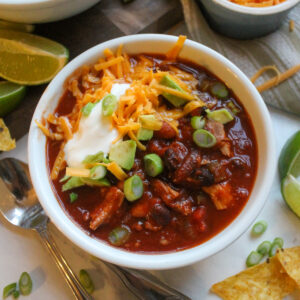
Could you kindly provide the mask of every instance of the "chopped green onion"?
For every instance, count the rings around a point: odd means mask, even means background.
[[[94,284],[90,276],[86,270],[82,269],[81,269],[79,273],[79,279],[81,283],[86,290],[89,294],[92,294],[94,290]]]
[[[246,263],[247,267],[249,267],[259,264],[261,260],[263,257],[264,256],[256,251],[252,251],[247,258]]]
[[[224,108],[216,110],[212,111],[211,111],[208,109],[206,110],[207,116],[208,119],[213,120],[219,122],[223,124],[225,124],[233,120],[234,119],[230,112],[226,109]]]
[[[232,102],[234,101],[229,101],[226,106],[227,106],[234,115],[238,114],[240,111],[240,109]]]
[[[191,119],[191,126],[195,129],[202,129],[204,127],[205,123],[205,119],[201,116],[193,116]]]
[[[284,242],[282,238],[278,237],[276,237],[273,241],[273,245],[275,243],[279,245],[281,249],[282,247],[283,249]]]
[[[197,146],[204,148],[209,148],[213,147],[216,143],[216,139],[214,135],[208,131],[203,129],[197,129],[193,134],[193,139]]]
[[[102,100],[102,112],[104,116],[111,116],[116,109],[117,107],[117,103],[118,101],[116,96],[112,94],[107,94]]]
[[[20,294],[21,293],[17,290],[15,290],[12,294],[14,299],[15,299],[19,298]]]
[[[94,163],[102,162],[103,161],[105,157],[104,158],[104,153],[101,151],[98,152],[98,153],[91,155],[87,155],[83,161],[82,162],[83,164]]]
[[[133,175],[133,176],[125,180],[124,185],[124,192],[125,196],[128,201],[134,201],[140,198],[143,194],[143,183],[141,179],[138,175]]]
[[[284,242],[282,238],[278,237],[274,239],[270,249],[269,252],[269,257],[273,257],[276,254],[277,250],[283,248],[283,246]]]
[[[263,242],[258,246],[257,251],[259,253],[263,255],[264,256],[268,254],[270,250],[272,243],[269,241],[265,241]]]
[[[213,84],[211,88],[211,90],[212,94],[218,97],[219,98],[224,98],[228,97],[229,93],[227,88],[223,83],[219,82],[218,82],[214,84]]]
[[[82,109],[82,113],[85,117],[89,116],[91,112],[95,105],[94,103],[90,102],[86,104]]]
[[[30,276],[27,272],[23,272],[20,277],[19,282],[19,289],[21,294],[24,295],[29,295],[31,293],[32,289],[32,281]]]
[[[3,297],[4,299],[11,295],[15,292],[17,287],[17,283],[12,283],[4,287],[3,292]]]
[[[252,226],[252,231],[251,231],[253,235],[257,236],[262,234],[266,231],[268,224],[267,226],[267,222],[262,220],[263,221],[260,221],[254,224],[253,228]]]
[[[70,198],[70,202],[73,203],[78,199],[78,194],[77,194],[73,192],[71,192],[69,196]]]
[[[144,156],[145,172],[146,170],[147,175],[152,176],[150,177],[155,177],[161,173],[163,172],[163,163],[160,157],[156,154],[152,153],[153,154],[148,154]]]
[[[63,192],[71,189],[79,187],[84,185],[84,184],[81,178],[79,177],[71,177],[64,185],[63,183],[62,190]]]
[[[90,175],[91,179],[101,179],[105,177],[107,172],[107,169],[103,166],[101,165],[97,165],[99,166],[94,166],[94,167],[90,169]]]
[[[109,237],[108,238],[111,244],[115,246],[120,246],[125,243],[128,239],[130,235],[130,230],[125,227],[117,227],[109,233]]]

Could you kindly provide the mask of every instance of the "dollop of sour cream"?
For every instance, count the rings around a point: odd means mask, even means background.
[[[82,116],[80,121],[78,130],[66,144],[64,149],[66,161],[69,167],[83,167],[82,162],[86,157],[88,155],[95,154],[102,150],[104,154],[109,153],[110,148],[114,139],[116,139],[118,135],[118,131],[111,126],[111,121],[109,117],[105,117],[102,113],[102,101],[99,101],[94,107],[88,117]],[[131,86],[128,84],[121,84],[115,83],[111,89],[111,94],[115,95],[119,102],[120,97],[126,93],[126,90]]]

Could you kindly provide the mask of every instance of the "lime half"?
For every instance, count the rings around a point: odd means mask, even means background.
[[[9,113],[18,105],[25,95],[26,89],[25,87],[11,82],[5,81],[0,81],[0,117],[4,117],[5,116]]]
[[[300,131],[299,129],[292,137],[288,139],[281,152],[279,159],[279,172],[281,180],[287,176],[289,174],[293,175],[296,179],[300,174]]]
[[[299,217],[300,217],[300,181],[299,181],[292,175],[288,175],[287,177],[283,179],[281,186],[281,188],[282,194],[286,202],[292,211]]]
[[[10,30],[6,30],[0,29],[0,77],[1,77],[9,81],[24,85],[35,85],[49,82],[59,71],[66,63],[68,59],[68,50],[63,45],[48,39],[27,33]]]

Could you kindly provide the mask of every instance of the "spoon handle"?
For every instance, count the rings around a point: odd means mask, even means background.
[[[43,243],[51,255],[64,277],[67,283],[71,289],[73,293],[76,300],[94,300],[86,291],[74,273],[71,269],[64,257],[61,253],[48,230],[46,225],[43,229],[37,230],[40,236]]]

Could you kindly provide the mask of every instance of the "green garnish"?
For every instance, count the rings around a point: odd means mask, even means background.
[[[108,237],[109,240],[112,245],[116,246],[120,246],[125,243],[128,239],[130,235],[130,231],[125,227],[118,227],[111,231]]]
[[[92,294],[94,290],[94,284],[90,276],[86,270],[82,269],[81,269],[79,273],[79,279],[81,283],[86,290],[89,294]]]
[[[207,116],[208,119],[213,120],[219,122],[223,124],[225,124],[233,120],[234,118],[228,110],[224,108],[216,110],[212,111],[211,111],[208,109],[206,110]]]
[[[262,220],[263,221],[260,221],[254,224],[254,227],[253,225],[251,233],[256,236],[263,234],[266,230],[268,225],[267,226],[267,222]]]
[[[102,112],[104,116],[111,116],[116,109],[117,107],[117,98],[116,96],[112,94],[107,94],[102,100]]]
[[[264,241],[258,246],[257,251],[257,252],[263,255],[264,256],[268,254],[271,248],[271,244],[272,245],[270,241]]]
[[[204,128],[205,124],[205,119],[201,116],[193,116],[191,119],[191,126],[195,129],[200,129]]]
[[[283,247],[284,242],[282,238],[276,237],[278,238],[275,238],[273,242],[269,251],[269,257],[273,257],[276,253],[278,249],[282,249]]]
[[[103,162],[103,161],[105,157],[104,158],[104,153],[101,151],[98,152],[98,153],[91,155],[87,155],[83,161],[82,162],[83,164],[94,163]]]
[[[15,290],[12,294],[13,298],[15,299],[19,298],[20,294],[21,293],[17,290]]]
[[[208,131],[203,129],[197,129],[193,134],[193,139],[196,145],[203,148],[209,148],[213,147],[216,143],[216,139],[214,135]]]
[[[3,292],[3,297],[4,299],[11,295],[15,292],[17,287],[17,283],[12,283],[4,287]]]
[[[256,251],[252,251],[247,258],[246,263],[247,267],[249,267],[259,264],[261,260],[263,257],[264,256]]]
[[[71,192],[69,196],[70,197],[70,201],[71,203],[75,202],[78,198],[78,194],[77,194],[73,192]]]
[[[134,201],[140,198],[143,194],[143,183],[141,178],[137,175],[133,175],[133,176],[125,180],[124,185],[124,192],[125,196],[128,201]]]
[[[82,109],[82,113],[85,117],[89,116],[92,110],[95,106],[95,104],[91,102],[87,103]]]
[[[32,281],[30,276],[27,272],[23,272],[20,277],[19,282],[19,289],[21,294],[24,295],[29,295],[31,293],[32,289]]]
[[[100,165],[98,166],[94,166],[94,167],[90,169],[90,178],[93,179],[101,179],[105,177],[107,172],[107,170],[104,166]]]
[[[228,97],[229,93],[228,89],[227,88],[223,83],[219,82],[218,82],[214,84],[213,84],[211,88],[211,93],[219,98],[223,99],[224,98]]]
[[[163,172],[163,163],[160,157],[156,154],[152,153],[153,154],[148,154],[144,156],[145,172],[146,170],[147,175],[152,176],[150,177],[155,177],[161,173]]]
[[[79,177],[71,177],[64,185],[63,183],[62,190],[63,192],[71,189],[79,187],[84,185],[84,184],[81,178]]]

